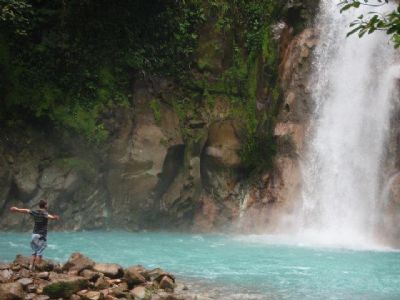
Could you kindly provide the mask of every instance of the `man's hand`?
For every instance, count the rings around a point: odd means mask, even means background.
[[[48,217],[50,220],[59,220],[59,215],[53,215],[49,214]]]
[[[12,212],[17,212],[18,210],[18,208],[16,207],[11,207],[10,210]]]

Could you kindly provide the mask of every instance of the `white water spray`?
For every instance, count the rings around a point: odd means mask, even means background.
[[[366,14],[370,7],[353,10],[340,14],[337,0],[321,0],[320,13],[317,26],[320,30],[320,41],[315,54],[312,82],[312,96],[315,108],[307,139],[308,149],[302,164],[302,170],[304,182],[302,197],[303,205],[299,218],[299,234],[318,243],[347,246],[364,246],[373,243],[372,234],[379,215],[379,205],[382,164],[389,127],[389,122],[396,76],[399,71],[399,67],[394,67],[394,51],[387,35],[377,32],[359,39],[356,35],[345,38],[349,29],[348,25],[362,13]],[[390,4],[381,9],[390,10],[395,9]]]

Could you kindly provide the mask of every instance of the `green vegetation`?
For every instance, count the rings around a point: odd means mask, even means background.
[[[359,37],[363,37],[366,34],[370,34],[376,31],[384,31],[391,36],[395,48],[400,48],[400,5],[398,5],[398,8],[388,13],[384,14],[377,12],[371,11],[365,16],[361,15],[354,21],[350,25],[351,29],[348,34],[349,35],[357,33]],[[382,6],[387,4],[390,2],[387,0],[377,0],[373,1],[363,0],[345,0],[340,3],[341,7],[341,12],[348,10],[352,8],[358,8],[361,6],[368,6],[372,8]]]
[[[167,0],[144,1],[138,0],[109,1],[103,0],[68,1],[58,0],[48,1],[32,0],[0,0],[0,97],[4,104],[0,109],[0,119],[12,125],[20,120],[42,124],[60,131],[68,131],[84,136],[90,143],[99,144],[106,140],[109,134],[104,122],[105,116],[117,106],[132,106],[132,88],[134,80],[160,74],[175,84],[169,99],[153,98],[149,103],[157,123],[162,118],[161,101],[171,105],[178,115],[183,135],[187,142],[200,139],[200,134],[189,126],[193,121],[203,120],[205,115],[213,122],[212,108],[220,101],[227,102],[229,112],[223,117],[241,120],[243,127],[242,137],[244,145],[240,155],[247,171],[270,168],[276,145],[273,136],[274,119],[278,112],[281,94],[277,84],[279,59],[278,42],[273,39],[273,25],[285,18],[287,1],[265,0],[187,0],[183,1]]]
[[[278,66],[278,43],[272,39],[273,26],[283,15],[285,3],[271,0],[255,1],[236,0],[227,2],[223,1],[209,1],[208,6],[205,10],[208,14],[208,19],[215,19],[214,24],[208,24],[205,42],[200,44],[197,53],[198,67],[201,73],[190,80],[185,86],[198,94],[192,98],[202,98],[206,105],[211,106],[215,104],[215,99],[222,98],[229,103],[231,114],[227,117],[241,120],[243,124],[242,138],[244,142],[240,155],[245,168],[249,173],[256,170],[270,168],[275,150],[275,144],[272,134],[274,117],[277,113],[281,91],[277,88]],[[257,102],[266,104],[265,109],[257,110]]]
[[[49,296],[49,297],[54,299],[59,298],[67,299],[74,293],[87,287],[87,280],[77,280],[75,281],[70,281],[72,282],[64,281],[56,282],[52,284],[46,286],[43,290],[43,294]]]
[[[158,99],[154,99],[150,101],[150,108],[152,109],[155,121],[158,123],[160,122],[161,118],[161,112],[160,101]]]
[[[136,76],[147,73],[177,77],[185,74],[191,61],[197,38],[196,28],[203,20],[202,10],[196,1],[153,1],[137,0],[109,1],[103,0],[73,1],[0,0],[0,90],[0,95],[3,104],[0,112],[1,120],[25,119],[39,119],[59,128],[69,128],[85,136],[92,142],[102,142],[108,135],[101,121],[101,115],[115,105],[128,105],[132,80]]]

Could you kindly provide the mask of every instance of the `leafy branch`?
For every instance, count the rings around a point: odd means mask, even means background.
[[[395,48],[400,48],[400,4],[398,8],[386,14],[382,14],[378,12],[371,11],[365,16],[361,15],[349,25],[352,29],[348,32],[347,37],[353,34],[357,34],[361,38],[366,34],[370,34],[376,31],[384,31],[391,36]],[[343,12],[353,8],[358,8],[361,6],[379,7],[389,3],[389,0],[376,0],[375,2],[371,2],[368,0],[358,1],[360,0],[345,0],[339,3],[341,7],[340,12]]]

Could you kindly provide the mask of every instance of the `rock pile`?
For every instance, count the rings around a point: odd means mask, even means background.
[[[0,300],[36,300],[59,299],[82,300],[115,300],[119,299],[134,300],[142,299],[147,300],[168,300],[191,299],[178,294],[188,288],[175,283],[175,277],[171,274],[165,272],[161,269],[147,270],[139,265],[131,266],[125,269],[118,264],[98,263],[79,253],[73,253],[64,265],[47,260],[43,260],[41,264],[37,266],[34,271],[29,270],[30,258],[17,255],[15,260],[11,263],[0,263]]]

